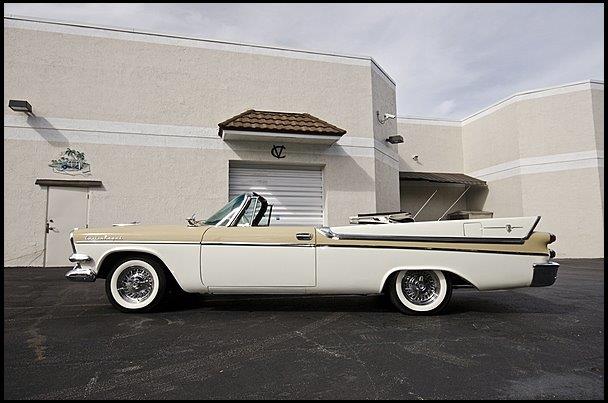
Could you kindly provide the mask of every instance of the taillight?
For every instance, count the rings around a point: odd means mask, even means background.
[[[550,233],[549,242],[548,242],[549,244],[554,242],[556,240],[556,236],[554,234]]]
[[[556,252],[553,250],[549,249],[549,256],[550,258],[554,258],[556,256]]]

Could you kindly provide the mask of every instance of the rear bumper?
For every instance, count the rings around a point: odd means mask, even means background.
[[[546,263],[534,264],[533,269],[533,278],[530,287],[539,287],[550,286],[554,284],[556,280],[557,276],[557,272],[560,265],[555,262],[550,261]]]

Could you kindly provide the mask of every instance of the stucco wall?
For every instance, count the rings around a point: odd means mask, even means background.
[[[5,22],[5,49],[4,111],[8,113],[8,99],[28,99],[37,115],[77,119],[217,127],[217,123],[251,108],[265,110],[311,113],[346,130],[350,136],[372,137],[372,128],[370,64],[364,65],[328,62],[233,51],[220,51],[211,49],[86,36],[87,30],[77,35],[7,27]]]
[[[388,119],[382,125],[375,114],[377,110],[382,118],[385,113],[396,115],[396,94],[395,85],[374,67],[371,71],[372,93],[372,118],[374,138],[376,144],[375,155],[375,176],[376,212],[395,211],[399,209],[399,176],[398,145],[390,144],[385,140],[389,137],[397,134],[397,124],[396,119]]]
[[[399,147],[400,171],[441,172],[450,172],[463,173],[463,152],[461,127],[455,122],[435,122],[431,120],[410,119],[398,118],[398,133],[404,137],[404,143]],[[418,162],[412,158],[418,154]]]
[[[396,133],[394,120],[383,126],[375,125],[375,108],[395,109],[395,87],[370,59],[251,47],[66,26],[5,19],[4,34],[4,139],[5,189],[4,254],[5,266],[42,265],[46,200],[46,189],[34,184],[37,178],[81,179],[53,173],[48,164],[69,146],[85,153],[91,166],[90,179],[102,180],[103,189],[91,189],[89,224],[95,226],[136,220],[145,223],[181,223],[194,212],[204,218],[228,200],[228,168],[231,160],[313,165],[322,167],[325,193],[325,224],[340,225],[348,223],[348,216],[376,210],[377,206],[390,208],[398,206],[398,167],[375,159],[391,157],[391,148],[375,140],[387,131]],[[287,156],[279,161],[270,156],[271,142],[223,142],[217,134],[217,123],[251,108],[278,111],[307,112],[346,130],[347,134],[335,145],[287,144]],[[27,117],[6,107],[9,99],[25,99],[31,103],[36,117]]]
[[[464,120],[462,128],[464,163],[464,171],[488,182],[489,191],[483,209],[494,211],[496,216],[523,215],[539,215],[543,217],[539,228],[554,232],[560,241],[554,245],[560,257],[603,257],[603,150],[598,149],[603,146],[603,114],[595,118],[595,113],[603,103],[603,90],[597,90],[598,84],[583,83],[515,97],[500,105],[494,106],[480,114]]]
[[[588,81],[517,94],[485,109],[459,122],[452,122],[429,119],[405,118],[399,120],[398,132],[405,137],[405,142],[399,150],[401,171],[462,172],[487,181],[488,191],[467,193],[466,204],[468,209],[493,211],[495,217],[538,215],[543,216],[539,229],[551,231],[559,237],[554,247],[560,257],[603,257],[603,202],[604,180],[603,157],[603,82]],[[428,196],[422,188],[402,186],[401,203],[405,208]],[[418,163],[411,159],[414,154],[419,156]]]
[[[592,99],[594,128],[595,132],[596,147],[603,160],[604,152],[604,94],[603,90],[591,90]],[[598,168],[602,206],[602,214],[604,214],[604,170],[603,163]]]

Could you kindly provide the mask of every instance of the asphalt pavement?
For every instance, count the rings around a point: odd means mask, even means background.
[[[92,283],[71,283],[62,278],[66,269],[10,268],[4,269],[4,397],[20,399],[282,399],[536,399],[543,398],[604,399],[604,260],[593,260],[562,260],[557,283],[550,287],[487,292],[466,289],[454,291],[452,302],[444,314],[430,317],[403,316],[383,296],[189,296],[171,303],[158,312],[143,314],[125,314],[114,309],[106,299],[103,280]]]

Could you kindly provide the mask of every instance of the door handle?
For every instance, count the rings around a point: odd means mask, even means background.
[[[297,233],[296,236],[297,239],[300,240],[311,240],[312,238],[312,234],[308,233]]]
[[[46,223],[46,233],[49,233],[51,231],[55,231],[55,227],[51,227],[50,224],[51,223],[53,223],[53,220],[52,219],[50,220]]]

